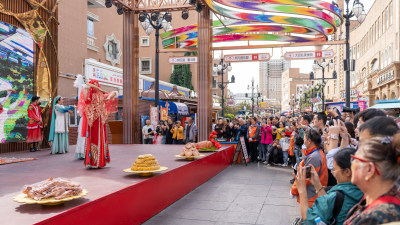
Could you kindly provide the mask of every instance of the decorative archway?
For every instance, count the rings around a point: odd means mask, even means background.
[[[326,44],[328,35],[334,34],[337,27],[341,25],[343,21],[341,10],[336,5],[320,0],[305,1],[301,0],[248,0],[244,1],[226,0],[197,0],[198,5],[202,8],[198,18],[198,24],[179,28],[161,34],[164,50],[198,51],[198,128],[200,141],[208,139],[209,132],[211,127],[211,115],[212,101],[210,93],[211,88],[212,42],[263,40],[274,41],[272,48],[277,46],[276,42],[284,42],[286,46],[299,44],[312,46]],[[179,10],[196,9],[186,0],[176,0],[172,1],[158,0],[149,1],[143,0],[112,0],[112,2],[124,12],[124,62],[132,62],[131,64],[124,63],[124,96],[123,100],[124,104],[123,136],[125,144],[138,143],[140,132],[138,121],[138,85],[138,54],[139,48],[138,23],[138,14],[142,13],[175,11]],[[219,20],[210,23],[212,10]]]
[[[34,59],[34,80],[33,91],[35,95],[39,95],[43,101],[47,103],[44,109],[43,116],[45,128],[43,138],[44,145],[48,146],[47,142],[48,132],[51,116],[50,103],[52,99],[57,93],[57,86],[59,70],[57,46],[57,35],[58,31],[57,10],[59,0],[3,0],[0,4],[0,20],[6,23],[26,30],[31,36],[36,44],[33,51]],[[0,145],[0,151],[4,151],[4,147],[11,150],[27,149],[26,146],[20,143],[10,143],[5,145]]]

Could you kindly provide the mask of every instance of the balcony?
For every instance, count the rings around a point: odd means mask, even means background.
[[[96,38],[88,35],[87,38],[87,48],[94,51],[98,52],[99,51],[99,47],[95,46],[95,42]]]
[[[87,0],[88,8],[105,8],[105,0]]]

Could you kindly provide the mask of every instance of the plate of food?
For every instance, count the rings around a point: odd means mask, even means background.
[[[123,171],[127,173],[133,173],[138,174],[141,176],[149,176],[153,175],[153,173],[164,171],[168,169],[168,167],[160,166],[158,162],[153,155],[149,154],[145,154],[147,155],[139,155],[137,159],[135,161],[131,168],[124,169]]]
[[[87,190],[81,188],[79,184],[68,179],[64,178],[54,178],[50,177],[49,179],[30,185],[25,185],[23,188],[22,193],[14,197],[13,199],[15,202],[29,204],[54,205],[62,204],[64,202],[80,198],[88,194]]]
[[[179,155],[175,155],[176,158],[190,160],[192,160],[206,156],[201,154],[200,154],[198,150],[196,149],[196,145],[193,143],[189,143],[187,144],[186,144]]]

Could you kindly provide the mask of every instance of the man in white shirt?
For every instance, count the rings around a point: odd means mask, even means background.
[[[153,144],[153,137],[154,131],[154,127],[151,125],[150,120],[146,120],[146,124],[143,128],[142,131],[143,136],[144,134],[144,144]]]

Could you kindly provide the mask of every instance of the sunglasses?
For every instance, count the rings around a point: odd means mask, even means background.
[[[355,160],[357,160],[364,163],[369,163],[372,162],[355,156],[353,155],[351,155],[351,163]],[[381,175],[379,171],[375,165],[375,167],[376,172],[379,176]]]

